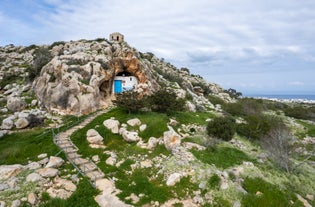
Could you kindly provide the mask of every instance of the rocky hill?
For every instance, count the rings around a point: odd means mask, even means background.
[[[125,42],[111,42],[104,39],[55,42],[51,45],[42,46],[16,47],[12,45],[0,48],[0,119],[1,123],[0,140],[0,206],[165,206],[231,206],[235,207],[246,206],[314,206],[315,179],[314,162],[315,126],[314,121],[315,107],[311,104],[287,104],[279,102],[243,98],[238,100],[231,98],[220,86],[207,82],[199,76],[191,74],[187,68],[179,69],[149,53],[142,53],[131,47]],[[176,98],[183,98],[186,107],[184,111],[169,113],[164,113],[147,110],[129,114],[123,109],[113,107],[114,79],[120,74],[130,74],[136,78],[138,83],[134,89],[141,95],[153,94],[163,86],[176,93]]]

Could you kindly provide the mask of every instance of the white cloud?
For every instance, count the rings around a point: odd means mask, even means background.
[[[292,81],[294,82],[290,82],[289,85],[296,86],[303,86],[306,84],[304,82],[298,81]]]

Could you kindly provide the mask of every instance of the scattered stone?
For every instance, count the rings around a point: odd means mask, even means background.
[[[131,203],[134,204],[138,203],[140,200],[140,198],[133,193],[129,196],[125,198],[127,199],[125,200],[131,200]]]
[[[54,179],[54,183],[56,187],[61,188],[62,188],[68,191],[73,192],[77,189],[76,185],[69,180],[64,179],[60,178],[55,177],[57,178]]]
[[[146,130],[147,126],[146,124],[142,124],[139,128],[140,132],[142,132]]]
[[[27,169],[34,170],[41,168],[41,165],[37,162],[33,162],[29,163],[26,167]]]
[[[42,168],[36,171],[43,177],[46,178],[51,178],[57,176],[59,171],[57,169],[51,168]]]
[[[37,198],[35,194],[34,193],[30,193],[27,198],[28,203],[32,204],[30,205],[35,205],[37,200]]]
[[[241,207],[241,205],[240,201],[235,201],[233,205],[233,207]]]
[[[66,199],[70,197],[72,193],[73,192],[65,191],[67,190],[60,188],[62,189],[58,189],[51,187],[46,191],[48,193],[50,197],[55,198]]]
[[[257,190],[256,195],[259,196],[263,195],[263,193],[259,191],[258,192]]]
[[[19,207],[21,205],[21,201],[19,200],[14,200],[11,205],[11,207]]]
[[[1,129],[5,130],[9,130],[13,128],[14,124],[13,123],[13,118],[11,117],[9,117],[5,119],[2,121]]]
[[[0,191],[3,191],[8,189],[11,187],[9,185],[4,183],[0,183]]]
[[[139,137],[137,132],[131,132],[125,129],[126,128],[121,128],[119,131],[120,135],[121,134],[125,141],[130,142],[135,142],[140,140],[140,137]]]
[[[7,179],[13,177],[17,175],[22,171],[24,167],[22,165],[18,164],[13,164],[15,165],[4,165],[0,166],[0,178],[3,179]]]
[[[304,206],[305,207],[311,207],[313,206],[309,204],[307,200],[302,197],[301,195],[297,194],[297,196],[298,200],[302,202]]]
[[[179,147],[181,143],[181,139],[180,135],[177,134],[172,127],[168,126],[169,130],[169,131],[164,132],[163,139],[164,137],[164,144],[167,150],[171,150],[170,151],[177,147]]]
[[[99,156],[98,155],[94,155],[93,157],[92,155],[92,160],[95,162],[99,162],[100,160]]]
[[[314,201],[314,195],[308,194],[307,193],[306,197],[308,200],[313,201]]]
[[[15,123],[15,127],[18,129],[22,129],[26,128],[29,124],[29,121],[25,118],[19,118]]]
[[[91,144],[95,144],[102,145],[103,143],[103,137],[94,129],[89,129],[87,132],[87,141]]]
[[[38,101],[34,99],[34,100],[31,101],[31,106],[36,106],[38,102]]]
[[[21,111],[27,106],[26,102],[20,97],[9,96],[7,99],[7,107],[9,110],[14,112]]]
[[[6,203],[4,201],[0,201],[0,207],[5,207]]]
[[[108,119],[103,122],[103,125],[110,130],[111,130],[112,133],[117,134],[118,134],[119,130],[119,125],[120,125],[119,121],[114,119],[115,118],[110,118],[112,119]]]
[[[137,118],[133,118],[135,119],[131,119],[127,121],[127,124],[133,127],[136,126],[140,126],[141,125],[141,121]]]
[[[172,174],[171,174],[167,180],[166,185],[169,186],[173,186],[177,183],[180,182],[181,177],[182,175],[178,173],[174,173]]]
[[[59,157],[51,156],[48,163],[47,162],[46,168],[58,168],[63,165],[64,161],[63,159]]]
[[[113,166],[116,164],[117,160],[117,155],[115,153],[111,153],[109,158],[107,160],[106,158],[106,162],[105,160],[106,164]]]
[[[178,125],[180,123],[174,119],[170,119],[169,124],[169,125],[174,126]]]
[[[26,177],[26,182],[37,182],[43,179],[42,178],[38,173],[32,173],[30,174]]]
[[[39,161],[37,162],[42,165],[46,165],[48,163],[49,159],[47,157]]]
[[[38,155],[38,159],[43,159],[47,157],[47,153],[42,154]]]
[[[140,164],[141,168],[148,168],[152,167],[152,161],[150,160],[144,160],[146,161],[141,161]]]
[[[159,141],[158,139],[154,137],[150,137],[148,141],[148,149],[151,150],[152,150],[158,145]]]

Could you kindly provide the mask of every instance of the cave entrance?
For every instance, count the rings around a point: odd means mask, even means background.
[[[113,83],[113,90],[112,90],[114,94],[121,93],[125,91],[132,90],[137,86],[138,82],[137,78],[130,73],[123,71],[125,72],[118,73],[115,77]]]

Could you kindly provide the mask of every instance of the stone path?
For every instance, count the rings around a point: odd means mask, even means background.
[[[100,111],[94,114],[87,118],[82,122],[78,125],[74,126],[69,129],[54,136],[54,142],[65,154],[67,158],[72,164],[83,176],[88,177],[93,185],[95,186],[97,180],[100,179],[104,178],[104,174],[97,166],[93,161],[87,158],[82,158],[82,155],[81,155],[77,153],[79,149],[77,147],[71,140],[70,138],[71,136],[75,131],[84,127],[89,123],[95,118],[100,115],[105,113],[109,111],[107,110],[105,111]]]

